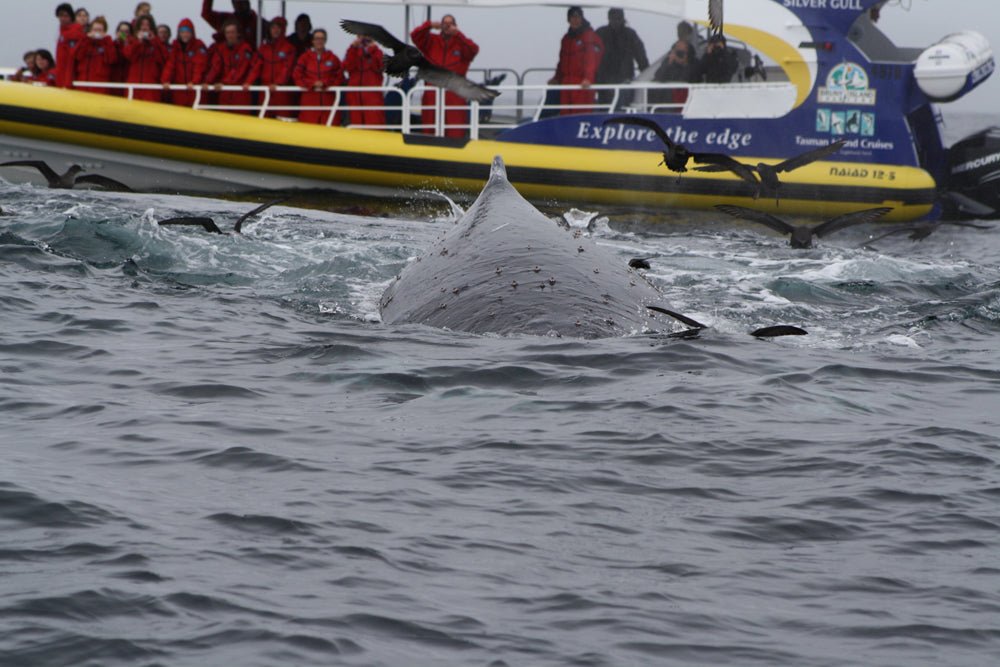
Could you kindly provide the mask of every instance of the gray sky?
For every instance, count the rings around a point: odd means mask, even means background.
[[[518,8],[502,9],[462,9],[455,12],[459,27],[482,48],[473,67],[509,67],[520,70],[530,67],[554,67],[558,54],[559,40],[566,29],[565,8]],[[879,26],[900,46],[927,47],[949,33],[973,28],[985,34],[1000,59],[1000,0],[891,0],[883,10]],[[0,64],[17,67],[23,51],[43,47],[54,51],[57,28],[54,10],[58,3],[44,0],[0,0],[0,6],[7,7],[7,19],[0,30]],[[364,2],[334,4],[289,0],[286,8],[291,23],[299,12],[310,13],[315,27],[329,28],[330,48],[342,56],[352,38],[336,28],[339,17],[381,23],[403,39],[403,9],[380,6],[366,6]],[[672,40],[676,21],[668,17],[630,12],[625,16],[644,41],[651,60],[663,54]],[[200,18],[201,0],[152,0],[153,14],[158,22],[167,22],[173,29],[184,16],[194,20],[199,36],[204,39],[212,33]],[[998,71],[988,81],[963,99],[943,107],[947,110],[995,112],[1000,121],[1000,75]],[[103,13],[112,26],[120,20],[132,17],[137,0],[87,0],[72,5],[86,7],[93,17]],[[607,6],[586,8],[586,15],[595,28],[606,23]],[[266,18],[280,14],[281,2],[268,0],[264,4]],[[229,0],[216,0],[216,10],[227,11],[232,8]],[[413,9],[414,17],[424,18],[423,8]],[[540,75],[528,82],[542,83]],[[435,17],[445,10],[436,9]]]

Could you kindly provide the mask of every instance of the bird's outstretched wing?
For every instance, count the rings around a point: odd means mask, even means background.
[[[418,77],[423,79],[428,83],[451,91],[463,98],[470,101],[483,102],[496,98],[500,93],[473,82],[465,77],[440,67],[428,63],[418,66]]]
[[[723,16],[724,12],[723,10],[724,0],[709,0],[708,5],[708,9],[709,25],[712,33],[720,35],[723,31]]]
[[[944,221],[940,224],[948,224],[956,226],[986,230],[993,229],[993,225],[981,225],[969,222],[957,221]]]
[[[694,170],[704,172],[716,172],[731,171],[739,177],[758,188],[759,183],[753,167],[743,163],[725,154],[717,153],[697,153],[692,155],[692,159],[696,162],[705,164],[703,166],[695,167]]]
[[[114,179],[98,174],[87,174],[76,177],[75,183],[92,183],[100,186],[108,190],[124,192],[133,192],[132,188]]]
[[[44,161],[23,160],[0,163],[0,166],[26,166],[36,168],[46,179],[50,185],[58,182],[60,178]]]
[[[212,218],[202,217],[179,217],[158,221],[159,226],[201,226],[205,231],[218,234],[223,234],[222,230],[218,227]]]
[[[845,145],[846,140],[838,140],[828,145],[809,151],[784,161],[774,166],[775,172],[785,172],[793,170],[837,152]]]
[[[406,49],[406,44],[390,33],[380,25],[362,22],[347,19],[343,19],[339,22],[343,30],[353,35],[370,37],[381,45],[394,51]]]
[[[277,204],[287,201],[290,197],[287,196],[267,202],[244,214],[236,221],[233,231],[238,234],[241,233],[243,223],[250,218]]]
[[[877,207],[849,213],[841,215],[826,221],[818,225],[814,228],[813,232],[818,238],[846,228],[852,226],[872,222],[893,210],[891,207]]]
[[[629,124],[644,127],[653,131],[661,141],[668,149],[672,149],[675,145],[664,130],[654,121],[644,118],[630,115],[624,116],[615,116],[604,121],[602,125],[607,125],[613,123]]]
[[[715,206],[715,208],[731,216],[760,223],[782,234],[792,234],[795,228],[790,224],[768,213],[756,210],[738,206],[720,204]]]

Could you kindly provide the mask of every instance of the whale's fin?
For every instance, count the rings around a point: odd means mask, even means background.
[[[491,182],[498,180],[507,181],[508,179],[505,165],[502,156],[496,155],[492,161],[489,180]]]

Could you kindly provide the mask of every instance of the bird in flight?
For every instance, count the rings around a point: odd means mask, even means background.
[[[33,167],[38,170],[47,181],[49,188],[58,189],[72,189],[77,185],[83,183],[90,183],[101,187],[107,190],[132,192],[132,189],[117,180],[97,174],[91,174],[77,175],[84,170],[80,165],[74,164],[63,174],[58,174],[43,161],[27,160],[19,160],[0,163],[0,167],[15,166]]]
[[[200,226],[207,232],[219,234],[226,234],[218,226],[212,218],[206,217],[185,217],[168,218],[157,223],[161,226]],[[241,234],[242,225],[248,219],[259,214],[274,205],[287,201],[291,197],[284,197],[267,202],[248,212],[238,218],[234,226],[232,234]]]
[[[637,125],[652,130],[662,142],[667,149],[663,152],[663,159],[660,164],[665,164],[668,169],[679,174],[687,171],[687,165],[689,161],[710,164],[717,166],[727,165],[731,162],[736,162],[731,157],[720,153],[697,153],[689,150],[685,145],[673,141],[657,123],[648,119],[631,115],[613,117],[604,121],[603,125],[614,123]]]
[[[723,10],[724,0],[709,0],[708,5],[708,10],[710,33],[713,35],[723,33]]]
[[[781,182],[777,174],[791,171],[823,158],[840,150],[846,144],[845,140],[839,140],[827,145],[801,154],[774,165],[763,163],[752,165],[747,164],[726,156],[727,161],[694,168],[698,171],[709,172],[731,171],[739,177],[754,186],[754,200],[758,199],[762,192],[773,193],[777,204]]]
[[[803,249],[812,247],[813,237],[820,238],[851,226],[872,222],[891,211],[890,207],[880,207],[867,209],[844,214],[813,226],[801,225],[792,225],[777,217],[765,212],[738,206],[728,205],[716,205],[715,208],[731,216],[756,222],[764,225],[782,234],[790,235],[789,245],[793,248]]]
[[[343,30],[353,35],[369,37],[383,46],[392,50],[393,54],[386,59],[384,67],[387,74],[398,77],[405,77],[413,66],[417,68],[417,77],[431,84],[451,91],[467,100],[479,102],[484,102],[496,98],[500,93],[473,82],[462,76],[430,62],[418,48],[403,42],[379,25],[344,19],[340,23]]]
[[[909,232],[908,238],[914,241],[921,241],[928,237],[942,225],[951,225],[984,230],[992,229],[993,227],[989,225],[980,225],[969,222],[936,220],[931,222],[923,222],[912,224],[898,226],[891,230],[867,241],[862,245],[867,248],[873,243],[892,235]]]

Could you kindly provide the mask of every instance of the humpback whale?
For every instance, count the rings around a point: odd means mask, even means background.
[[[385,324],[415,323],[473,333],[553,335],[583,338],[609,337],[644,332],[654,325],[654,315],[645,306],[663,304],[663,294],[642,275],[628,266],[618,255],[577,231],[566,230],[527,202],[508,181],[502,158],[494,158],[487,184],[463,217],[421,257],[409,263],[382,295],[379,307]]]

